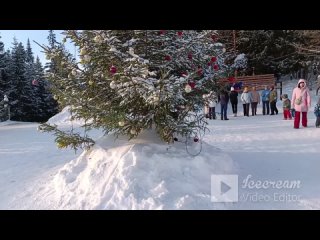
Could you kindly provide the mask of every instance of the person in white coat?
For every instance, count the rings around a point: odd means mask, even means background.
[[[244,114],[244,116],[248,116],[249,118],[249,110],[250,104],[252,100],[252,98],[251,94],[248,90],[248,87],[245,87],[243,93],[241,95],[241,100],[243,104]]]
[[[205,103],[205,113],[206,117],[212,119],[216,119],[215,106],[216,108],[217,101],[217,97],[215,93],[215,92],[212,91],[208,94],[204,94],[203,96]]]

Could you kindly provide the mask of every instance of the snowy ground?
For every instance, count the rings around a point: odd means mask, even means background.
[[[308,114],[308,128],[293,129],[293,120],[282,120],[282,101],[277,103],[279,114],[272,116],[263,116],[259,105],[257,116],[243,117],[241,104],[237,105],[241,115],[233,118],[229,104],[229,121],[210,120],[209,131],[203,139],[203,149],[199,156],[193,157],[186,153],[184,144],[178,142],[170,148],[148,133],[139,140],[127,143],[124,138],[114,143],[108,136],[102,138],[99,131],[92,132],[92,136],[99,141],[91,151],[77,154],[70,150],[58,150],[54,142],[54,137],[47,133],[36,132],[37,124],[12,122],[0,123],[0,209],[320,209],[320,163],[319,159],[320,147],[320,130],[314,127],[315,118],[312,111],[316,100],[315,92],[312,92],[313,99],[312,108]],[[238,185],[234,186],[227,178],[222,182],[232,189],[224,189],[224,197],[238,189],[238,201],[230,203],[213,202],[216,196],[211,199],[211,183],[210,179],[212,174],[231,174],[238,178]],[[297,81],[284,83],[283,93],[288,93],[290,98],[292,90]],[[68,126],[68,121],[65,122],[66,112],[53,120]],[[201,144],[194,144],[188,149],[195,152]],[[259,186],[259,181],[265,184],[269,188],[264,189]],[[287,182],[300,184],[288,188]],[[276,182],[283,185],[271,185]]]

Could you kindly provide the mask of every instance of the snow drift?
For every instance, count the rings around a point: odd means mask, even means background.
[[[120,137],[115,141],[113,136],[109,135],[98,140],[97,144],[89,151],[84,153],[76,159],[65,165],[55,176],[53,181],[54,187],[54,200],[49,202],[59,203],[55,206],[49,208],[68,209],[213,209],[219,207],[211,202],[211,174],[223,174],[235,171],[235,166],[232,160],[216,148],[205,143],[202,146],[202,153],[195,157],[187,153],[184,143],[176,143],[170,147],[159,140],[153,131],[145,131],[139,138],[128,142],[126,137]],[[198,151],[201,143],[192,143],[188,151]]]

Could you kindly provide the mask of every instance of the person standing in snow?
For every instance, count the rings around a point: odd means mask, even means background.
[[[265,115],[265,114],[269,115],[269,105],[270,89],[269,91],[268,86],[265,86],[264,90],[263,90],[261,95],[263,106],[263,115]]]
[[[248,87],[245,87],[243,92],[240,97],[243,104],[243,106],[244,116],[248,116],[249,118],[249,110],[250,104],[252,100],[252,98],[251,94],[248,90]]]
[[[221,120],[230,120],[227,117],[227,111],[229,99],[229,95],[227,91],[224,89],[223,89],[220,94],[218,98],[218,101],[220,101],[221,107]]]
[[[291,103],[289,99],[288,100],[288,96],[287,94],[283,94],[282,96],[283,106],[283,112],[284,120],[290,119],[290,120],[292,119],[290,111],[291,107]]]
[[[308,111],[311,106],[311,99],[309,90],[304,79],[300,79],[298,82],[297,86],[293,91],[291,103],[294,109],[295,109],[294,128],[298,130],[300,123],[300,113],[302,113],[302,125],[303,127],[307,127],[307,113]]]
[[[269,99],[271,111],[271,114],[269,115],[274,115],[274,113],[278,114],[278,110],[276,106],[277,98],[277,91],[274,87],[273,84],[270,88],[270,95]]]
[[[204,106],[204,114],[206,118],[209,118],[209,102],[208,98],[209,94],[203,94]]]
[[[235,118],[237,116],[237,112],[238,98],[238,93],[239,92],[235,91],[234,87],[231,87],[230,97],[230,101],[232,106],[232,110]]]
[[[216,119],[215,106],[216,108],[217,99],[216,94],[212,91],[208,94],[204,94],[203,97],[205,101],[205,110],[206,118],[215,119]]]
[[[251,93],[252,99],[251,106],[252,112],[252,116],[256,115],[257,111],[257,105],[260,104],[260,96],[259,92],[256,91],[256,87],[252,87],[252,91]]]
[[[314,109],[314,113],[316,117],[316,121],[315,126],[318,128],[320,128],[320,98],[319,98],[317,103]]]
[[[316,94],[317,96],[320,88],[320,75],[318,75],[317,80],[317,84],[316,89],[317,87],[316,92]]]

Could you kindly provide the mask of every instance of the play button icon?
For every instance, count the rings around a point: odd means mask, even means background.
[[[238,200],[238,175],[211,175],[211,201],[214,202],[237,202]]]
[[[222,195],[227,192],[231,189],[231,187],[225,183],[221,181],[221,195]]]

